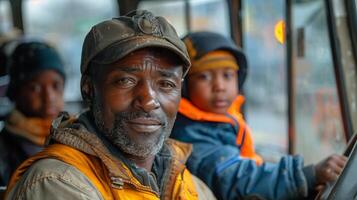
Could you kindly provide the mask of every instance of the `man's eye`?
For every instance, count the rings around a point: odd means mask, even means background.
[[[160,81],[159,85],[160,85],[161,88],[166,89],[171,89],[176,88],[176,84],[171,81],[164,80],[166,81]]]
[[[135,79],[127,77],[123,77],[125,78],[120,78],[114,81],[114,84],[118,86],[125,87],[129,87],[133,85],[135,85]]]

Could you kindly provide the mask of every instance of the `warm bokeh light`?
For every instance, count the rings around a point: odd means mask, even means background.
[[[275,37],[279,43],[284,44],[285,42],[285,22],[284,20],[280,20],[275,24],[274,33]]]

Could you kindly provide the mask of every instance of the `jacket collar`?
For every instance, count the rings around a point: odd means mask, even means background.
[[[198,121],[219,122],[225,123],[229,123],[233,125],[235,124],[234,120],[232,118],[233,116],[236,120],[238,118],[242,118],[242,113],[241,115],[240,109],[245,100],[243,95],[238,95],[228,110],[226,115],[213,113],[204,111],[201,110],[192,104],[188,99],[184,98],[181,99],[179,107],[179,113],[192,120]]]
[[[91,120],[87,117],[88,113],[84,113],[77,119],[68,118],[68,114],[65,113],[54,121],[50,137],[49,142],[56,142],[64,144],[93,156],[98,157],[103,163],[107,169],[114,185],[122,186],[126,181],[140,186],[140,183],[131,172],[130,167],[125,161],[127,159],[120,159],[120,156],[114,155],[112,151],[110,151],[105,141],[101,139],[99,133],[94,133],[95,129],[92,125]],[[183,143],[171,139],[167,139],[162,150],[158,155],[171,157],[170,162],[166,165],[168,166],[164,173],[163,184],[165,188],[164,191],[167,192],[172,191],[170,188],[174,187],[173,183],[174,183],[173,179],[185,168],[185,164],[192,150],[192,145]]]

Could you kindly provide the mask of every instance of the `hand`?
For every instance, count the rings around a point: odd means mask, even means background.
[[[334,154],[321,161],[315,166],[316,180],[316,184],[318,185],[337,180],[337,179],[341,172],[347,161],[347,157],[340,155]]]

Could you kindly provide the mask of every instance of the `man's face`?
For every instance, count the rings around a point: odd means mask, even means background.
[[[122,59],[112,64],[105,66],[101,66],[97,71],[94,80],[94,99],[92,109],[96,125],[113,143],[125,153],[139,157],[146,157],[150,155],[155,155],[161,148],[165,139],[169,136],[176,116],[181,95],[181,89],[182,67],[176,57],[160,49],[147,49],[138,50],[134,52]]]
[[[238,86],[237,71],[233,69],[229,68],[217,68],[195,73],[189,76],[188,79],[189,97],[193,104],[199,108],[204,111],[211,112],[219,114],[225,114],[238,94]]]
[[[60,74],[53,70],[44,70],[35,75],[34,77],[21,86],[20,85],[19,91],[16,91],[15,98],[16,107],[28,117],[37,117],[47,119],[52,119],[56,117],[63,109],[64,103],[63,97],[64,85],[64,79]]]

